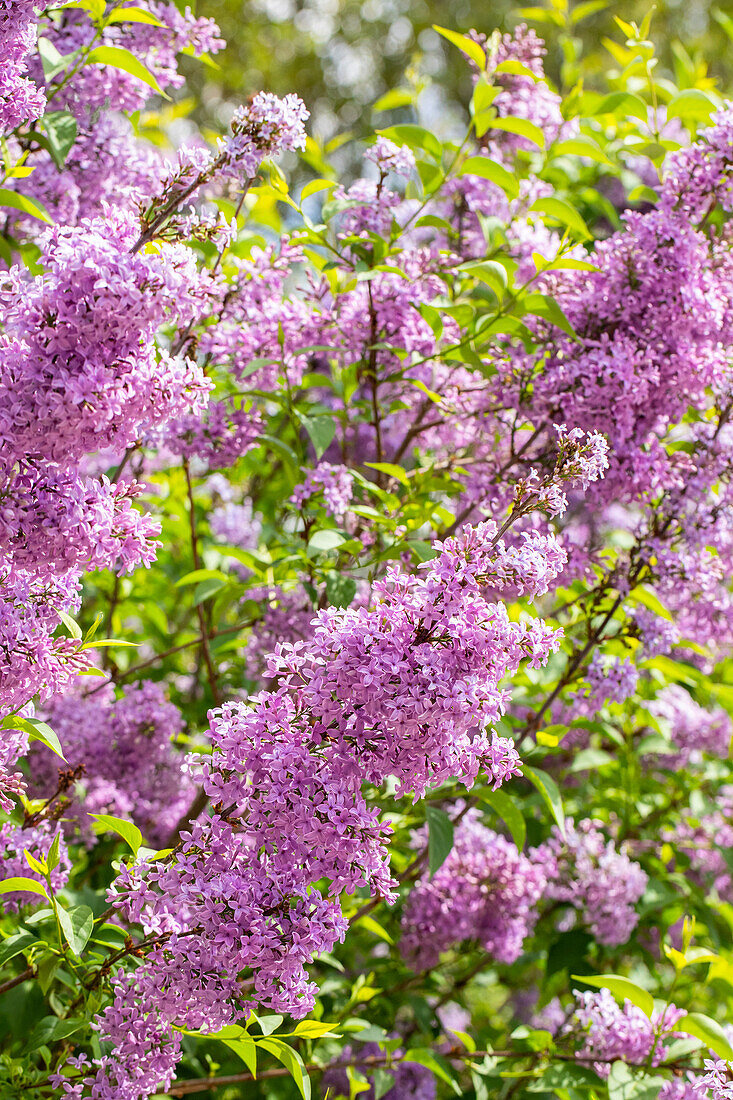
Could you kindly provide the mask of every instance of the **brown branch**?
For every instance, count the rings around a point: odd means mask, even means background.
[[[35,976],[36,970],[34,966],[30,966],[20,974],[13,978],[8,980],[0,985],[0,995],[14,988],[25,981]]]

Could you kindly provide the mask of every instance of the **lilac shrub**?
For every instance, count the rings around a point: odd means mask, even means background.
[[[3,148],[0,302],[0,934],[0,1082],[8,1095],[128,1100],[248,1087],[270,1098],[320,1073],[323,1092],[394,1097],[559,1095],[577,1100],[713,1100],[731,1095],[731,884],[732,408],[731,111],[700,70],[657,80],[648,24],[625,24],[624,70],[561,95],[544,71],[545,46],[534,30],[439,32],[471,88],[463,138],[446,138],[406,85],[380,102],[386,123],[344,172],[308,131],[309,110],[295,92],[226,105],[227,132],[199,131],[184,101],[161,105],[185,86],[178,55],[208,60],[225,46],[211,18],[160,0],[129,6],[86,0],[68,7],[0,3],[0,126]]]

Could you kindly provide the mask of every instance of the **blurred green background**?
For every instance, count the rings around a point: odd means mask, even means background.
[[[507,31],[524,20],[547,40],[546,70],[557,84],[573,82],[573,57],[582,49],[586,82],[614,67],[614,59],[603,40],[624,41],[613,15],[640,22],[654,5],[634,0],[606,4],[603,0],[566,4],[561,0],[546,0],[535,8],[519,8],[503,0],[223,0],[197,0],[196,13],[216,19],[228,44],[226,51],[217,55],[220,70],[189,64],[189,79],[203,105],[200,121],[224,127],[233,106],[261,88],[282,95],[295,90],[312,110],[311,132],[324,142],[345,129],[360,137],[373,127],[370,106],[389,89],[406,84],[406,72],[416,82],[438,78],[442,90],[425,89],[420,107],[427,117],[449,122],[453,106],[468,99],[471,73],[458,60],[455,51],[430,28],[434,22],[463,32],[472,28],[490,33],[496,26]],[[733,1],[713,4],[700,0],[671,0],[657,4],[650,32],[659,52],[661,74],[674,72],[683,87],[687,82],[684,73],[709,71],[722,91],[733,90]]]

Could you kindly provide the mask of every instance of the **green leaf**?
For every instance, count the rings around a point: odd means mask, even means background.
[[[367,914],[359,918],[359,923],[379,938],[391,945],[395,943],[392,937],[375,918]]]
[[[579,751],[574,757],[569,769],[571,773],[599,769],[615,762],[614,757],[603,749],[590,748]]]
[[[598,12],[605,10],[608,6],[608,0],[584,0],[586,1],[574,7],[570,14],[571,22],[576,25],[586,18]]]
[[[677,118],[684,120],[689,119],[695,121],[708,121],[716,109],[716,105],[700,89],[690,88],[684,90],[673,96],[666,107],[666,119]]]
[[[4,188],[0,188],[0,207],[10,207],[46,223],[52,224],[52,220],[45,208],[38,202],[22,194]]]
[[[428,827],[428,858],[430,878],[442,866],[452,849],[454,840],[454,826],[449,816],[442,810],[427,804],[426,809],[426,819]]]
[[[36,974],[38,983],[42,992],[45,996],[53,982],[55,975],[63,960],[62,956],[58,954],[46,954],[37,965]]]
[[[646,124],[648,122],[649,108],[639,96],[625,91],[618,91],[605,96],[593,111],[593,115],[608,114],[613,114],[622,121],[631,116],[638,118]]]
[[[92,20],[96,23],[100,22],[104,15],[106,4],[105,0],[68,0],[68,2],[53,3],[49,6],[52,10],[75,9],[79,9],[87,12]]]
[[[47,1016],[40,1020],[32,1032],[27,1043],[26,1050],[32,1051],[67,1037],[79,1031],[87,1022],[83,1019],[61,1019],[56,1016]]]
[[[409,480],[403,467],[391,463],[379,462],[367,462],[363,464],[370,468],[385,473],[398,481],[405,486],[409,486]]]
[[[498,130],[515,134],[527,140],[541,148],[545,147],[545,136],[540,127],[526,119],[508,116],[493,118],[489,123],[487,129],[492,130]]]
[[[35,936],[27,932],[22,932],[11,936],[0,943],[0,967],[24,951],[29,947],[39,942]]]
[[[622,1061],[618,1061],[612,1064],[608,1080],[608,1094],[609,1100],[657,1100],[661,1089],[666,1079],[659,1076],[653,1077],[642,1071],[630,1067]]]
[[[426,1067],[435,1075],[445,1082],[457,1095],[461,1096],[461,1090],[454,1078],[449,1062],[440,1055],[428,1049],[414,1048],[407,1051],[400,1061],[404,1063],[416,1063]]]
[[[47,745],[56,755],[65,760],[59,738],[48,724],[34,718],[27,718],[16,715],[5,720],[2,724],[2,728],[20,729],[29,734],[30,740],[37,740]]]
[[[370,1075],[374,1097],[374,1100],[381,1100],[394,1086],[395,1076],[383,1067],[376,1067]]]
[[[29,892],[48,898],[44,885],[35,879],[24,877],[11,877],[0,881],[0,894],[19,892]]]
[[[55,164],[59,169],[63,168],[65,161],[76,139],[77,133],[77,123],[73,115],[66,111],[52,111],[44,115],[41,122],[48,141],[48,147]]]
[[[264,1036],[271,1036],[283,1022],[284,1017],[279,1014],[266,1014],[261,1016],[254,1014]]]
[[[668,621],[673,621],[673,617],[670,612],[653,593],[642,586],[638,586],[630,591],[626,599],[631,602],[639,604],[652,612],[656,615]]]
[[[541,317],[576,339],[578,338],[567,317],[557,302],[551,296],[532,291],[519,301],[525,312]]]
[[[553,196],[537,199],[530,208],[530,212],[538,212],[565,225],[574,231],[577,236],[584,240],[592,237],[583,217],[568,203]]]
[[[675,1030],[680,1031],[700,1039],[719,1057],[727,1061],[733,1061],[733,1049],[724,1031],[718,1022],[703,1014],[695,1012],[689,1014],[675,1024]]]
[[[182,587],[190,585],[197,585],[201,582],[215,579],[227,584],[230,579],[228,575],[220,570],[212,569],[197,569],[188,573],[183,577],[177,581],[175,587]]]
[[[299,1054],[286,1044],[274,1039],[259,1040],[258,1046],[265,1049],[280,1061],[288,1070],[304,1100],[310,1100],[311,1093],[310,1080],[305,1066]]]
[[[252,1076],[256,1079],[257,1073],[257,1047],[253,1040],[242,1035],[240,1038],[232,1039],[226,1039],[222,1038],[221,1040],[240,1057],[247,1067]]]
[[[77,622],[70,616],[62,610],[56,609],[56,612],[61,622],[69,632],[70,636],[76,640],[82,640],[82,631]]]
[[[511,199],[517,198],[519,191],[518,179],[503,166],[487,157],[481,156],[472,156],[463,161],[457,174],[459,176],[474,175],[488,180],[500,188]]]
[[[135,6],[116,8],[109,14],[106,20],[106,24],[112,24],[128,22],[148,24],[160,27],[164,27],[166,25],[156,18],[151,12]]]
[[[331,569],[326,576],[326,591],[328,599],[330,605],[336,607],[348,607],[352,602],[356,593],[357,586],[354,578]]]
[[[501,790],[481,792],[480,801],[485,804],[504,821],[518,849],[522,849],[526,839],[526,824],[523,816],[515,801],[505,792]]]
[[[88,814],[96,820],[95,833],[110,831],[117,833],[129,846],[136,855],[142,843],[142,835],[140,829],[133,823],[111,815],[101,814]]]
[[[442,154],[442,146],[438,138],[425,128],[415,124],[406,123],[398,125],[377,131],[378,134],[385,137],[399,145],[407,145],[411,150],[424,152],[436,160],[440,161]]]
[[[318,459],[320,459],[329,446],[334,437],[336,429],[336,423],[332,416],[315,417],[306,415],[296,409],[295,414],[311,440]]]
[[[28,850],[24,850],[24,856],[29,866],[40,875],[45,877],[48,871],[48,866],[46,862],[41,862],[32,855]]]
[[[410,89],[392,89],[379,98],[373,105],[373,110],[378,111],[384,111],[406,106],[412,105],[415,98],[415,93]]]
[[[75,955],[80,956],[86,945],[92,932],[94,924],[94,917],[91,908],[85,905],[79,905],[68,911],[61,906],[57,906],[57,916],[66,941]]]
[[[320,551],[328,551],[335,550],[346,541],[344,535],[334,529],[329,528],[316,531],[311,537],[308,544],[308,548]]]
[[[155,78],[133,53],[123,47],[104,46],[94,47],[86,57],[86,64],[99,64],[112,67],[126,72],[145,83],[165,99],[170,98],[162,89]]]
[[[605,165],[613,167],[613,163],[598,145],[588,137],[578,137],[560,142],[554,145],[552,150],[555,157],[568,155],[583,157]]]
[[[474,62],[482,73],[486,68],[487,59],[484,49],[474,40],[466,36],[446,28],[434,24],[431,28],[456,47]]]
[[[57,832],[50,847],[46,860],[46,864],[49,872],[53,871],[59,864],[60,860],[60,842],[61,836],[60,832]]]
[[[335,181],[324,179],[315,179],[306,184],[301,191],[300,198],[301,203],[314,194],[324,190],[333,188],[337,185]]]
[[[641,1009],[647,1017],[651,1018],[654,1008],[654,1001],[651,994],[626,977],[612,974],[608,975],[578,975],[572,974],[573,979],[598,988],[606,988],[620,1001],[628,1000]]]
[[[524,764],[522,768],[522,773],[538,790],[558,827],[563,838],[565,838],[565,816],[560,793],[556,783],[552,777],[543,771]]]
[[[332,1029],[338,1024],[315,1020],[303,1020],[298,1023],[292,1033],[294,1037],[313,1038],[318,1038],[332,1032]]]
[[[78,52],[78,50],[68,55],[61,55],[52,41],[44,36],[39,36],[37,40],[37,49],[41,62],[46,82],[50,81],[73,61]]]
[[[222,580],[219,578],[207,578],[199,583],[194,590],[193,599],[194,606],[201,604],[228,585],[228,580]]]

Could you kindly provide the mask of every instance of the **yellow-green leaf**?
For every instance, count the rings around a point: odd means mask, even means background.
[[[647,1017],[651,1018],[654,1008],[654,1001],[651,994],[629,979],[619,975],[610,974],[608,975],[570,975],[573,979],[598,988],[607,988],[619,1001],[628,1000],[642,1010]]]
[[[466,36],[446,28],[436,25],[431,28],[460,50],[476,64],[480,71],[484,71],[486,67],[486,54],[482,47],[474,40]]]
[[[146,84],[164,98],[170,98],[159,85],[156,79],[134,54],[122,47],[104,46],[98,46],[91,50],[86,59],[86,64],[99,64],[109,66],[126,72]]]

